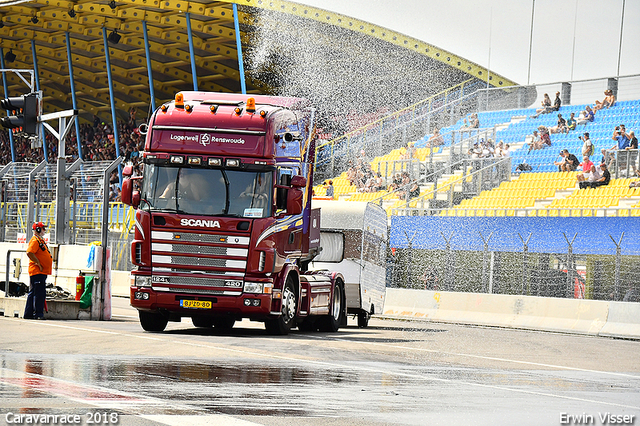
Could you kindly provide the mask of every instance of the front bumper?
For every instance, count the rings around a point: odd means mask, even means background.
[[[273,298],[272,294],[263,294],[241,293],[237,295],[209,295],[191,294],[187,291],[178,293],[157,291],[149,287],[143,287],[131,286],[130,291],[130,304],[138,310],[153,311],[162,311],[183,317],[190,317],[196,315],[209,315],[213,316],[232,315],[238,318],[262,319],[271,318],[280,314],[280,300]],[[211,308],[186,308],[180,305],[182,300],[211,301]]]

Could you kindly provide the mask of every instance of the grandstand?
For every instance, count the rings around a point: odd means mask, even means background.
[[[612,107],[598,111],[595,120],[566,133],[551,134],[552,146],[530,151],[527,142],[531,141],[531,134],[540,126],[552,127],[557,122],[557,113],[544,114],[537,118],[532,118],[536,108],[521,108],[492,111],[477,111],[481,129],[464,129],[466,116],[460,118],[453,124],[439,129],[445,144],[430,148],[427,143],[433,132],[414,141],[415,152],[412,159],[405,159],[406,148],[397,148],[370,160],[372,171],[379,172],[388,183],[396,172],[409,171],[412,177],[421,181],[421,195],[407,203],[397,197],[397,191],[358,192],[358,188],[350,184],[345,172],[334,178],[335,198],[357,201],[374,201],[382,204],[390,214],[436,214],[446,216],[602,216],[639,216],[640,193],[637,188],[630,188],[638,156],[636,151],[621,152],[613,170],[610,185],[594,189],[577,189],[576,172],[559,172],[554,162],[559,159],[558,152],[565,148],[581,159],[582,142],[578,137],[589,131],[594,148],[591,158],[596,164],[600,162],[602,149],[609,149],[616,143],[611,138],[614,127],[622,123],[630,130],[636,129],[640,123],[640,100],[622,100]],[[464,182],[471,182],[472,177],[461,163],[470,147],[481,139],[491,139],[510,144],[511,172],[508,180],[495,182],[495,188],[483,188],[475,194],[463,193]],[[573,112],[577,117],[587,104],[563,105],[558,112],[567,117]],[[438,202],[438,195],[446,190],[462,193],[448,198],[449,206]],[[532,170],[522,173],[517,169],[522,162],[528,164]],[[317,195],[324,195],[324,185],[317,185],[314,189]],[[421,179],[424,175],[429,175],[430,179]]]

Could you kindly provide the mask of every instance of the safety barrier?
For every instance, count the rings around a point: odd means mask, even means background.
[[[408,319],[419,319],[444,322],[526,329],[603,336],[640,339],[640,304],[579,299],[568,299],[527,296],[450,292],[441,292],[422,290],[388,288],[386,294],[383,315],[390,317]]]

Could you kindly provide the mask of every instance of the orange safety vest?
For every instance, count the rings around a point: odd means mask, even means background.
[[[41,271],[38,267],[36,263],[30,260],[28,270],[30,276],[41,274],[51,275],[52,271],[52,256],[45,241],[41,238],[34,235],[29,242],[27,249],[27,253],[33,253],[40,262],[42,269]]]

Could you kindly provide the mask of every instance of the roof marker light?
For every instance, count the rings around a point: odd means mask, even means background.
[[[210,110],[212,113],[216,113],[218,106],[216,105],[212,105],[210,106]]]
[[[193,111],[193,107],[194,106],[186,104],[188,105],[185,105],[185,110],[187,113],[191,113]]]
[[[161,111],[164,113],[166,113],[168,109],[168,106],[165,104],[164,103],[161,107]]]
[[[184,108],[184,97],[182,93],[180,92],[178,92],[175,97],[175,107],[178,108]]]
[[[255,98],[251,97],[247,99],[246,106],[245,108],[247,112],[254,113],[256,110],[256,103]]]
[[[265,118],[267,114],[268,113],[264,110],[260,111],[260,116],[263,118]]]
[[[241,113],[242,112],[242,108],[238,107],[236,107],[235,110],[236,115],[238,115],[238,117]]]

